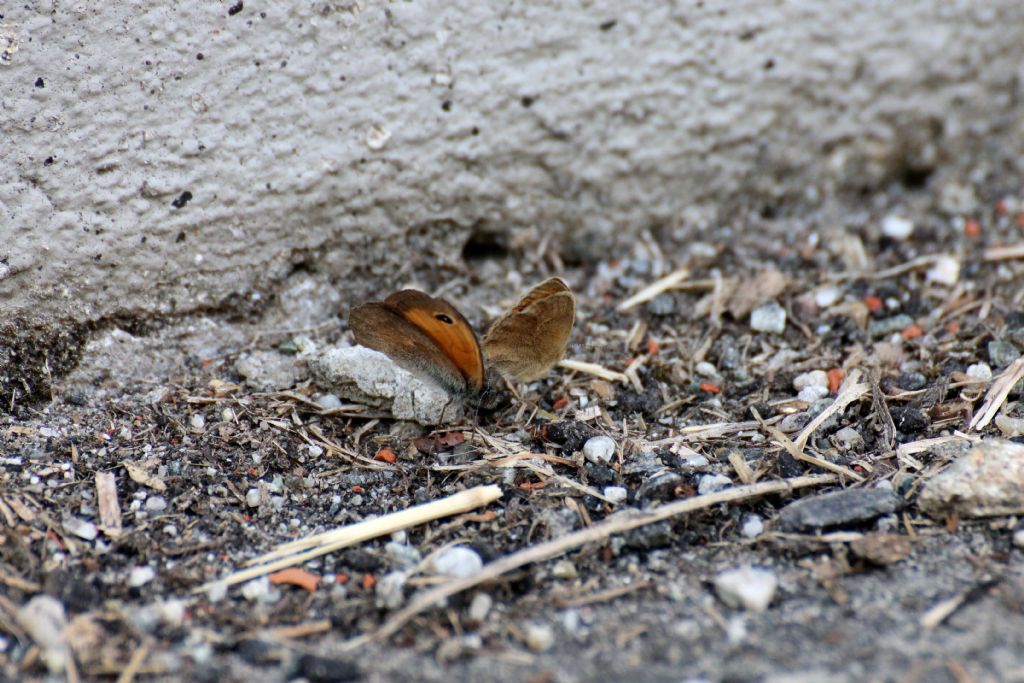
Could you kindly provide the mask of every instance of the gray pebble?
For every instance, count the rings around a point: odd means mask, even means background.
[[[1000,340],[993,340],[988,343],[987,347],[990,364],[996,368],[1000,369],[1007,366],[1018,358],[1021,354],[1017,347],[1008,342]]]
[[[869,521],[881,515],[897,511],[901,505],[901,501],[892,491],[881,489],[848,489],[841,491],[816,495],[795,501],[781,510],[778,517],[778,522],[781,527],[788,530],[802,530],[823,528]]]
[[[671,500],[676,498],[676,489],[683,484],[683,477],[675,472],[671,471],[662,471],[645,480],[637,490],[637,498],[642,502]]]
[[[667,316],[673,313],[676,308],[676,299],[672,294],[666,293],[662,293],[647,303],[645,306],[646,311],[652,315],[657,316]]]
[[[869,322],[868,329],[869,336],[876,337],[883,336],[901,331],[909,327],[915,323],[911,316],[904,314],[900,314],[892,317],[880,319],[873,319]]]
[[[719,474],[708,474],[700,477],[698,484],[698,494],[704,495],[716,492],[733,486],[733,482],[729,477]]]

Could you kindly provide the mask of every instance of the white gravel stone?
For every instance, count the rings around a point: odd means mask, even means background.
[[[536,652],[543,652],[549,650],[555,643],[555,633],[553,628],[549,625],[536,623],[528,623],[524,627],[525,642],[528,648]]]
[[[965,372],[967,376],[973,379],[983,381],[987,381],[992,379],[992,369],[988,363],[981,362],[975,364],[969,365]]]
[[[453,546],[442,551],[434,557],[431,563],[435,574],[463,579],[473,577],[481,571],[483,564],[482,558],[472,549],[462,546]]]
[[[826,372],[822,370],[814,370],[803,373],[796,376],[793,381],[793,387],[798,391],[808,387],[814,386],[828,388],[828,377]]]
[[[270,591],[270,583],[268,577],[263,576],[244,583],[241,588],[241,593],[244,598],[251,601],[264,600]]]
[[[774,301],[757,308],[750,313],[750,327],[756,331],[774,333],[780,333],[784,332],[786,323],[786,312],[784,308]]]
[[[67,517],[62,520],[62,526],[65,531],[84,540],[94,540],[98,534],[98,529],[94,523],[74,517]]]
[[[960,263],[958,259],[950,256],[940,256],[936,260],[933,266],[926,274],[927,281],[949,286],[955,285],[959,281],[960,267]]]
[[[259,507],[261,498],[259,488],[250,488],[246,493],[246,505],[251,508]]]
[[[576,578],[578,575],[576,567],[571,561],[562,559],[556,562],[552,569],[552,576],[558,579],[569,580]]]
[[[695,365],[694,369],[697,374],[701,376],[710,378],[715,377],[719,374],[714,364],[703,360]]]
[[[1011,417],[1004,414],[1000,414],[995,417],[994,422],[1001,432],[1003,436],[1008,438],[1017,436],[1024,435],[1024,419]]]
[[[486,593],[477,593],[471,601],[468,611],[469,618],[473,621],[480,623],[485,620],[493,605],[493,599]]]
[[[404,589],[407,582],[407,576],[405,572],[399,571],[393,571],[382,577],[375,587],[376,601],[377,606],[387,609],[393,610],[399,608],[405,600]]]
[[[618,504],[626,501],[628,497],[628,491],[625,487],[617,486],[605,486],[602,492],[605,497],[613,504]]]
[[[757,515],[751,514],[744,518],[741,528],[741,534],[747,538],[755,538],[764,532],[764,523],[761,517]]]
[[[607,436],[602,435],[589,438],[583,447],[583,453],[587,460],[595,464],[606,465],[610,463],[616,452],[616,444],[614,440]]]
[[[842,289],[836,286],[830,285],[818,288],[814,293],[814,299],[817,306],[822,309],[827,308],[838,302],[842,295]]]
[[[834,441],[841,448],[848,450],[864,444],[864,440],[860,433],[856,429],[851,426],[847,426],[837,431],[832,437]]]
[[[200,413],[194,413],[190,419],[190,424],[193,431],[200,432],[204,430],[206,421],[204,416]]]
[[[733,486],[733,482],[729,477],[719,474],[708,474],[701,477],[698,484],[698,494],[703,495],[713,493]]]
[[[890,214],[883,219],[881,227],[883,235],[892,239],[902,241],[910,237],[914,229],[914,223],[910,220],[901,216]]]
[[[393,561],[397,567],[404,570],[409,569],[419,564],[422,558],[420,551],[416,548],[408,544],[391,541],[385,544],[385,552]]]
[[[130,571],[127,583],[129,587],[136,588],[140,587],[148,583],[154,579],[156,575],[156,571],[152,566],[146,565],[134,566]]]
[[[212,603],[217,603],[223,600],[227,596],[228,586],[226,582],[220,581],[212,584],[206,590],[207,599]]]
[[[162,496],[151,496],[145,501],[144,508],[147,512],[161,512],[167,509],[167,500]]]
[[[1015,531],[1013,537],[1013,544],[1017,547],[1024,548],[1024,528]]]
[[[760,612],[766,610],[774,596],[778,583],[775,574],[769,570],[756,567],[746,566],[725,571],[717,575],[714,583],[717,593],[724,603],[733,608],[742,608],[749,611]]]
[[[17,620],[44,654],[43,658],[50,672],[58,674],[64,671],[69,653],[66,633],[67,623],[64,607],[61,602],[48,595],[36,595],[17,611]]]
[[[813,403],[816,401],[826,397],[829,395],[829,391],[827,387],[817,386],[807,386],[799,391],[798,396],[799,400],[809,403]]]
[[[339,397],[331,393],[325,393],[317,397],[315,401],[322,410],[328,410],[342,407],[342,403]]]

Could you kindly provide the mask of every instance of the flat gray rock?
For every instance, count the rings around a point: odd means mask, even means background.
[[[884,489],[849,489],[841,491],[817,495],[796,501],[783,508],[778,517],[778,524],[781,528],[792,531],[818,529],[865,522],[882,515],[894,512],[900,508],[902,502],[892,491]]]
[[[944,471],[932,477],[926,484],[918,499],[921,510],[934,517],[954,515],[962,517],[981,517],[1024,514],[1024,445],[1001,439],[987,439],[975,444]]]
[[[397,365],[384,354],[361,346],[331,348],[309,363],[310,371],[319,385],[355,402],[389,411],[396,419],[413,421],[428,426],[456,420],[463,416],[463,404],[435,385],[421,380]]]

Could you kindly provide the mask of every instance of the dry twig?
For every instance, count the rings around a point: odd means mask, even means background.
[[[982,405],[972,418],[969,425],[969,429],[980,430],[987,426],[1005,402],[1011,390],[1024,376],[1024,356],[1021,356],[1007,367],[993,382]]]

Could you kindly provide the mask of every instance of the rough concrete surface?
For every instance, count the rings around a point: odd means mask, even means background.
[[[275,4],[190,1],[178,3],[10,3],[0,13],[0,299],[7,336],[32,336],[28,351],[48,348],[54,335],[70,338],[70,366],[88,325],[261,305],[283,277],[298,267],[327,272],[343,291],[362,291],[373,281],[458,261],[464,243],[536,225],[572,241],[583,234],[602,236],[581,248],[652,227],[698,229],[748,208],[773,211],[789,202],[813,206],[845,190],[870,190],[890,181],[915,182],[948,165],[988,173],[1020,156],[1024,6],[1015,0],[887,3],[789,2],[631,4],[611,2],[495,5],[469,2],[326,2]]]

